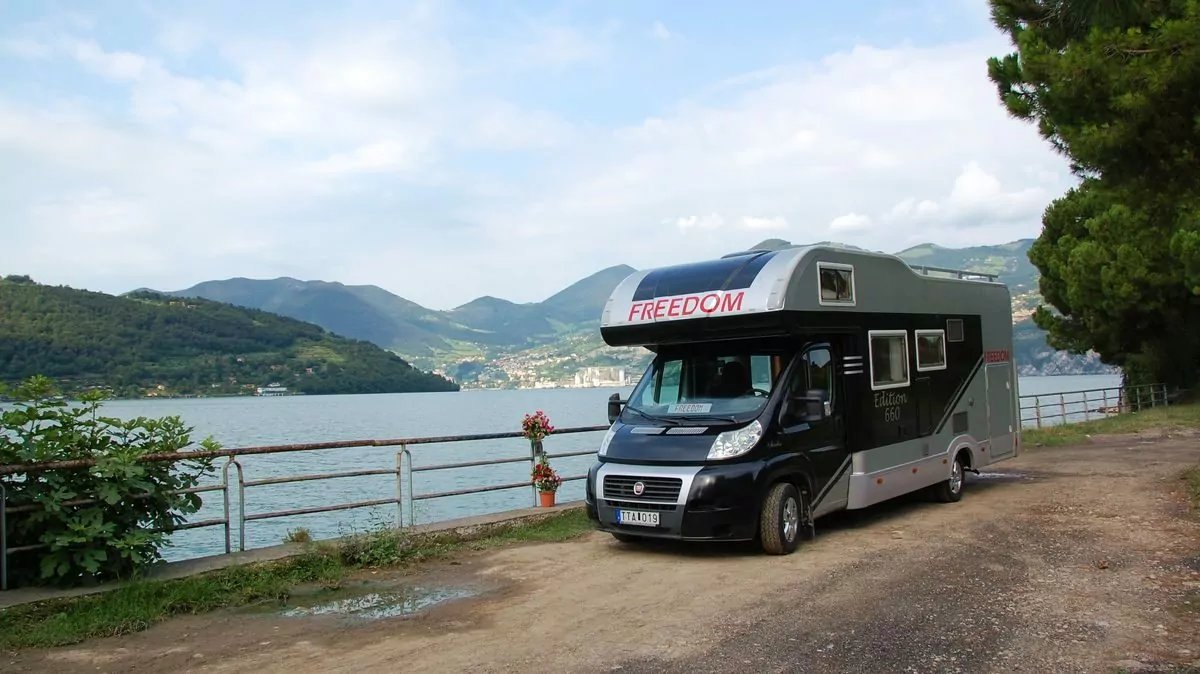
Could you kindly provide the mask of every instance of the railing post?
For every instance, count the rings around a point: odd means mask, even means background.
[[[1085,422],[1090,420],[1089,404],[1087,393],[1087,391],[1083,391],[1083,407]]]
[[[7,492],[4,484],[0,480],[0,591],[7,591],[8,587],[7,572],[7,559],[8,555],[7,546],[7,524],[6,520],[7,500]]]
[[[1109,415],[1109,406],[1107,400],[1107,389],[1102,389],[1102,398],[1103,400],[1102,405],[1103,415]]]
[[[224,504],[225,530],[225,542],[226,554],[232,553],[232,512],[228,479],[230,466],[236,470],[239,488],[238,500],[239,520],[239,551],[245,551],[245,532],[244,475],[242,466],[233,455],[228,455],[228,461],[222,469]]]
[[[1060,418],[1063,425],[1067,424],[1067,415],[1065,403],[1065,396],[1064,392],[1059,394],[1060,404]]]
[[[1142,411],[1141,386],[1137,386],[1139,387],[1135,387],[1136,403],[1136,411],[1138,412]]]
[[[530,440],[530,449],[530,475],[536,467],[539,460],[544,454],[543,440]],[[530,481],[532,496],[532,507],[538,507],[540,502],[537,487]]]
[[[1035,402],[1035,409],[1036,427],[1040,429],[1042,426],[1042,416],[1040,406],[1040,396],[1034,396]]]
[[[406,446],[402,444],[396,455],[396,486],[397,510],[398,528],[404,528],[404,498],[403,479],[405,475],[404,468],[404,458],[407,456],[409,490],[411,493],[412,481],[412,457]],[[410,512],[409,521],[409,526],[415,525],[415,513]]]
[[[1169,394],[1167,384],[1164,382],[1162,386],[1163,390],[1163,399],[1164,407],[1169,406],[1168,398]]]
[[[232,526],[230,496],[228,476],[230,467],[233,462],[233,458],[231,455],[222,469],[222,484],[224,520],[225,546],[225,553],[229,555],[232,551]]]

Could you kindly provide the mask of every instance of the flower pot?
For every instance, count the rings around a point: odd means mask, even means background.
[[[552,491],[539,491],[540,503],[541,507],[553,507],[555,504],[556,492]]]

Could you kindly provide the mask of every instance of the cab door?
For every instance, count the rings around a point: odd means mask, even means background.
[[[813,472],[814,484],[814,498],[821,494],[829,483],[837,479],[848,457],[845,435],[844,397],[837,383],[834,366],[837,351],[830,342],[819,342],[808,345],[796,358],[785,385],[784,396],[795,397],[816,394],[822,396],[827,414],[820,420],[807,419],[795,414],[781,416],[781,432],[783,441],[789,452],[801,453],[808,457]]]

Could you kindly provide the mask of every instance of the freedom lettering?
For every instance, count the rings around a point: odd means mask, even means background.
[[[679,318],[692,316],[698,313],[708,315],[741,312],[745,291],[727,294],[715,292],[691,295],[685,295],[648,301],[632,303],[627,321],[646,321],[664,318]]]
[[[985,352],[985,361],[990,364],[993,363],[1003,363],[1009,361],[1009,352],[1006,350],[989,350]]]

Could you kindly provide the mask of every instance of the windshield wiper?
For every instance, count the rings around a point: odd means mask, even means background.
[[[690,414],[683,417],[684,419],[701,421],[705,420],[712,421],[718,421],[728,423],[736,423],[737,419],[730,415],[692,415]]]
[[[680,422],[674,419],[652,415],[641,410],[627,405],[624,409],[640,416],[650,421],[659,422],[674,426],[678,426]]]

